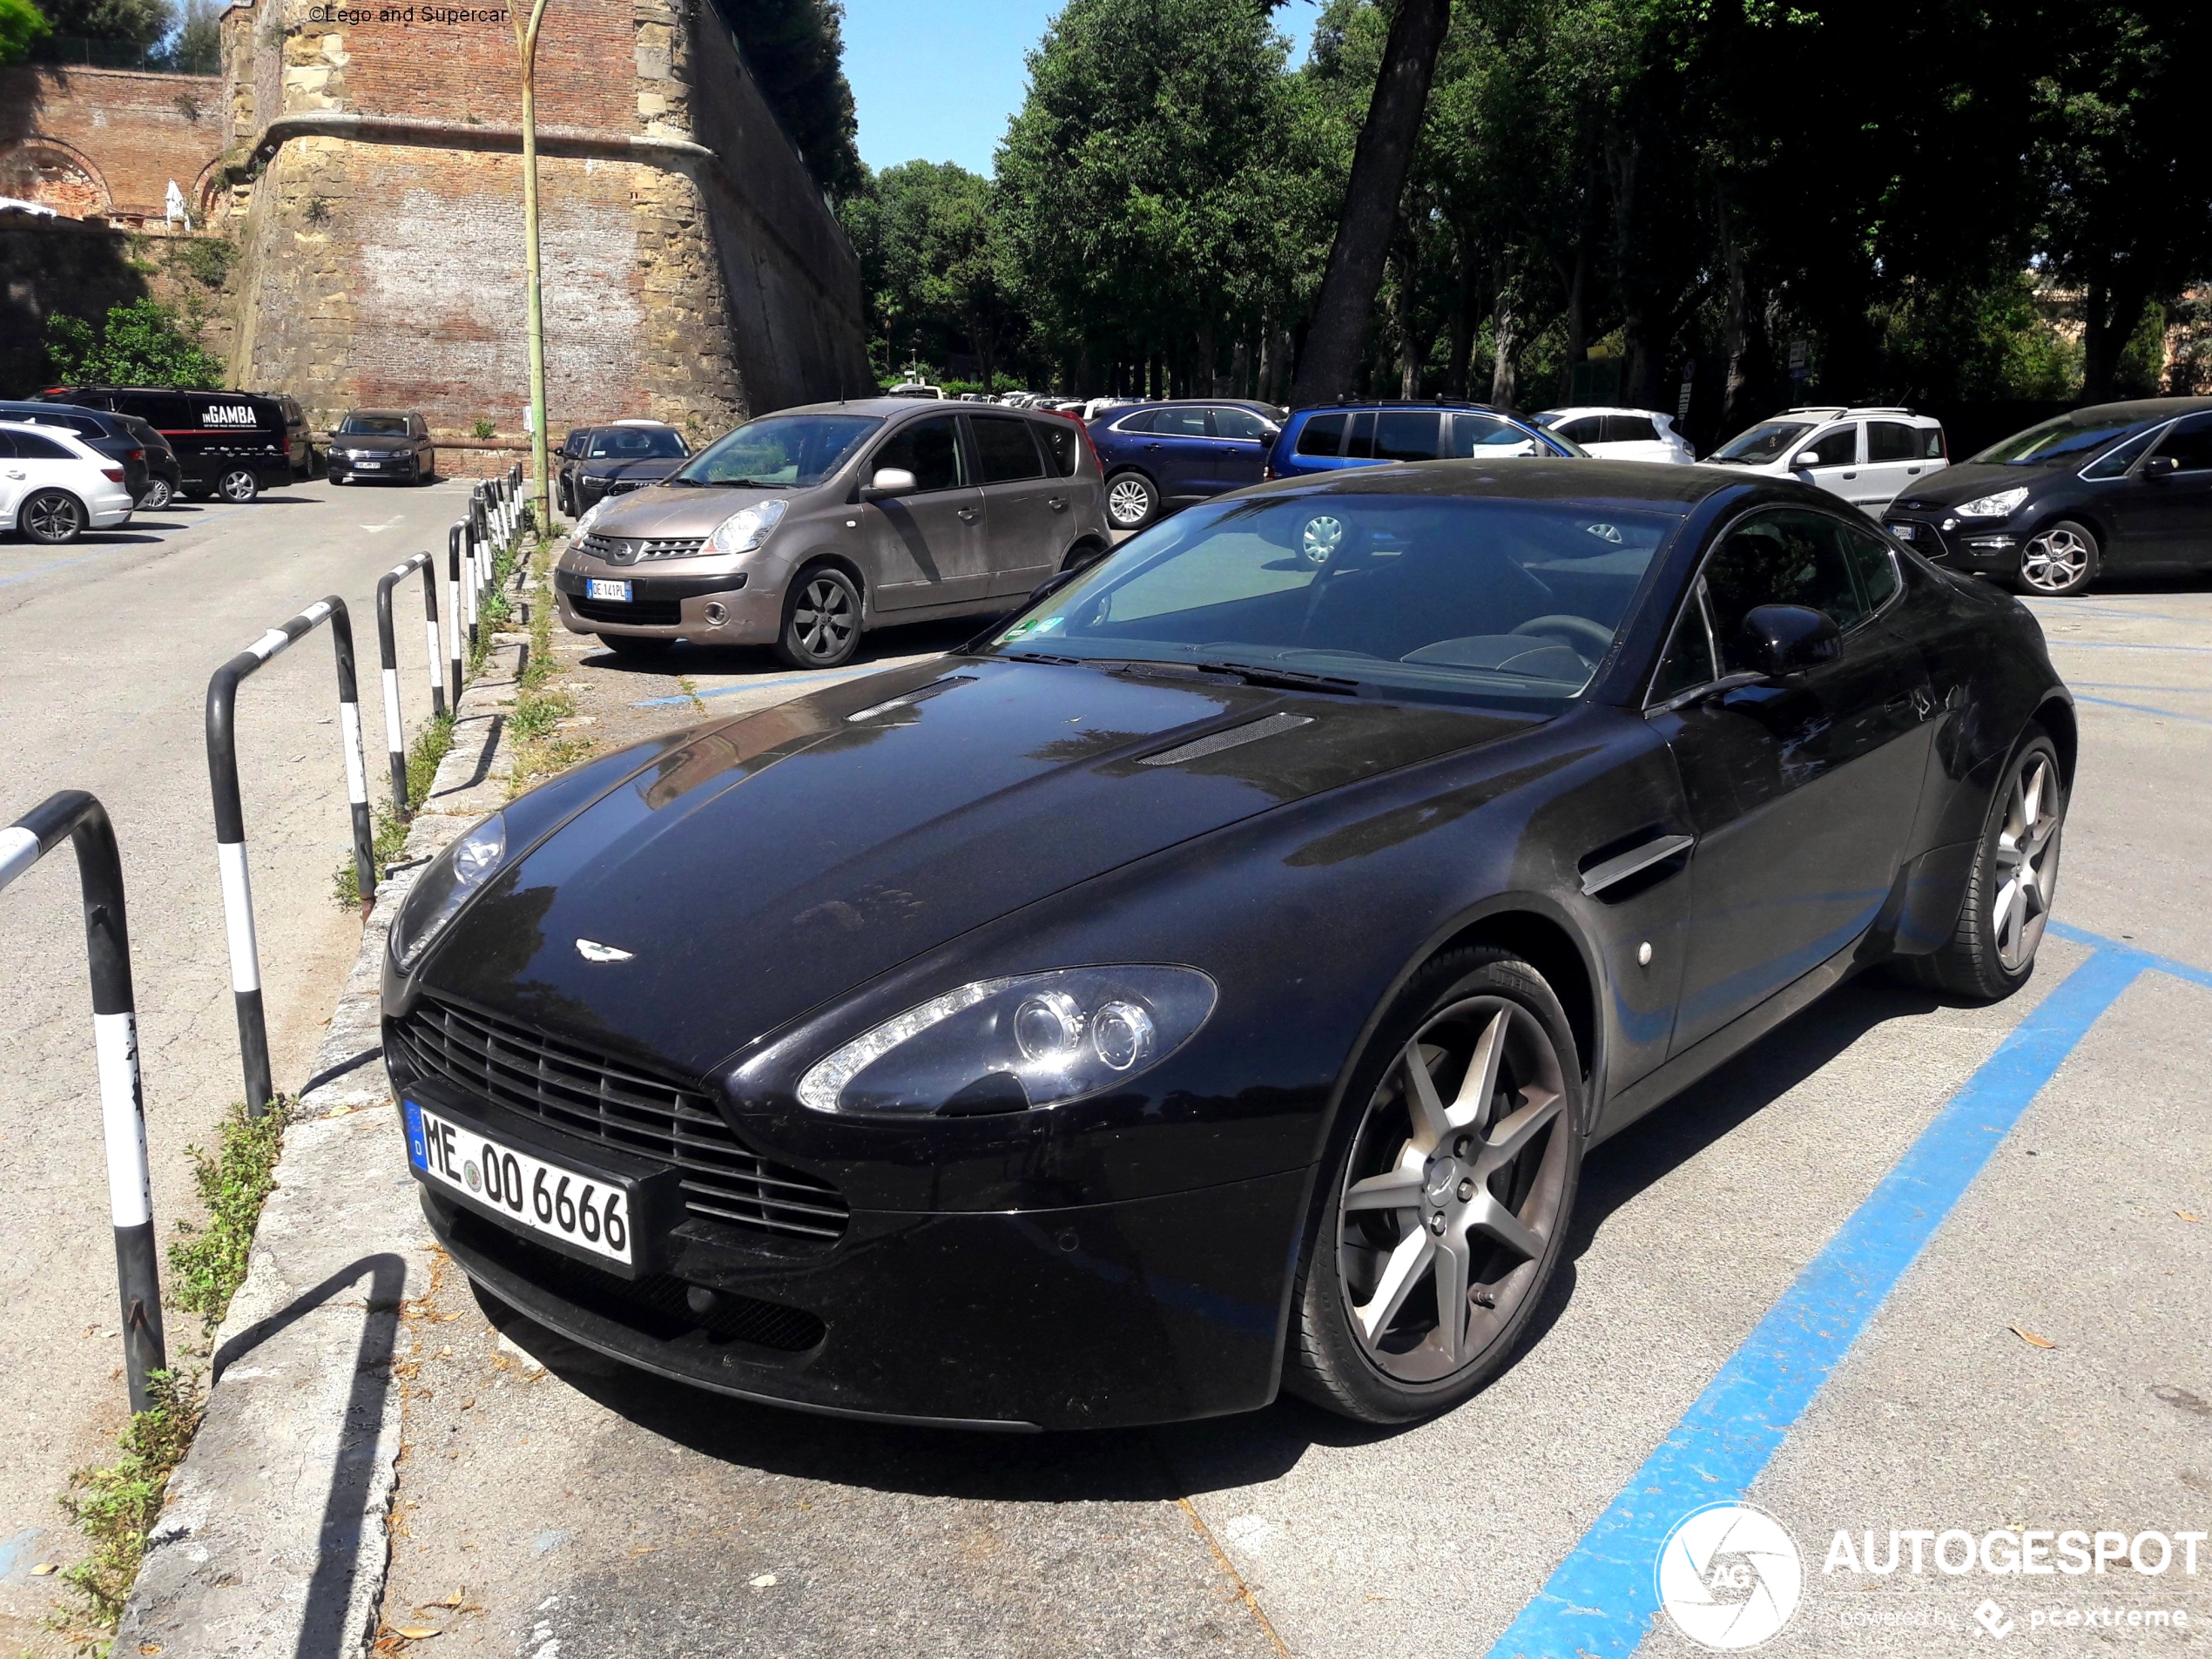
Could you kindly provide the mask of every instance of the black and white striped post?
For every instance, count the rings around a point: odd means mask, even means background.
[[[59,791],[0,833],[0,888],[4,888],[66,839],[72,842],[77,855],[85,926],[95,1037],[129,1399],[134,1413],[152,1407],[149,1377],[166,1368],[155,1236],[152,1217],[124,882],[113,828],[101,803],[84,791]]]
[[[438,622],[436,573],[431,554],[421,552],[391,570],[378,582],[376,598],[381,672],[394,813],[403,819],[410,815],[413,805],[408,798],[404,730],[401,705],[392,599],[395,584],[416,570],[422,571],[429,685],[434,717],[445,713]]]
[[[465,522],[455,522],[448,530],[448,570],[449,684],[449,704],[456,714],[463,685],[463,666],[466,645],[463,630],[462,594],[463,552],[466,528]]]
[[[350,620],[343,599],[334,594],[270,631],[217,669],[209,684],[206,715],[207,750],[221,880],[248,1114],[261,1116],[274,1096],[259,972],[258,954],[237,764],[235,703],[239,685],[320,624],[330,622],[336,662],[340,732],[346,768],[358,888],[365,904],[372,901],[376,885]]]

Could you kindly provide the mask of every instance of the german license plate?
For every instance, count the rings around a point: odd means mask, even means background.
[[[419,1177],[490,1210],[514,1226],[561,1241],[575,1249],[629,1267],[635,1262],[635,1196],[630,1183],[577,1172],[502,1143],[471,1126],[411,1100],[403,1101],[408,1157]]]
[[[631,599],[632,583],[628,580],[587,578],[587,597],[591,599],[627,603]]]

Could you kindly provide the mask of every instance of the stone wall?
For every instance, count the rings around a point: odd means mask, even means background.
[[[0,194],[41,201],[75,219],[97,214],[127,222],[163,219],[167,184],[174,179],[189,203],[194,202],[226,145],[228,93],[224,79],[34,64],[0,71]]]

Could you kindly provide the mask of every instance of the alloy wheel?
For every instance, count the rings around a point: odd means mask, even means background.
[[[2055,773],[2047,752],[2031,752],[2013,776],[1994,853],[1998,888],[1992,907],[1992,927],[2000,963],[2008,974],[2019,974],[2033,960],[2047,924],[2055,887],[2061,822]]]
[[[58,543],[71,541],[85,528],[84,512],[74,498],[57,491],[36,494],[24,506],[21,520],[22,529],[33,540],[46,543]]]
[[[2094,550],[2080,534],[2069,525],[2059,525],[2032,538],[2022,551],[2020,575],[2022,581],[2037,591],[2056,594],[2067,592],[2085,580]]]
[[[1461,1371],[1491,1346],[1537,1285],[1561,1210],[1568,1174],[1568,1127],[1562,1117],[1566,1093],[1560,1056],[1544,1027],[1527,1008],[1503,996],[1474,995],[1433,1015],[1393,1062],[1370,1102],[1351,1150],[1339,1206],[1337,1256],[1343,1301],[1363,1353],[1379,1371],[1399,1383],[1433,1382]]]
[[[168,508],[174,496],[167,479],[158,476],[151,480],[145,495],[139,504],[142,510],[159,511]]]
[[[1108,508],[1109,516],[1118,528],[1132,529],[1143,523],[1154,509],[1151,487],[1140,478],[1126,476],[1114,482],[1109,489]]]
[[[218,492],[225,500],[241,504],[252,502],[258,492],[258,481],[251,470],[240,468],[226,472],[219,481]]]
[[[855,621],[851,591],[845,584],[828,576],[814,577],[805,588],[793,614],[793,633],[801,651],[810,658],[830,661],[840,653],[854,631]]]

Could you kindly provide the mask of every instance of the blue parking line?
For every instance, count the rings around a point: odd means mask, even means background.
[[[2070,689],[2087,688],[2101,691],[2125,691],[2185,695],[2212,695],[2212,685],[2198,686],[2187,686],[2092,682],[2071,679],[2067,684]]]
[[[2047,639],[2047,644],[2053,649],[2087,649],[2175,652],[2195,654],[2212,654],[2212,646],[2059,639]]]
[[[2212,719],[2154,706],[2078,693],[2076,702],[2123,710],[2191,724],[2212,725]]]
[[[1490,1650],[1489,1659],[1625,1659],[1642,1643],[1659,1606],[1655,1580],[1658,1552],[1669,1531],[1691,1510],[1745,1495],[1833,1372],[2000,1144],[2099,1017],[2148,968],[2166,961],[2069,929],[2063,936],[2096,941],[2099,948],[2019,1023],[1932,1121],[1775,1305]]]
[[[2054,920],[2047,924],[2047,932],[2052,936],[2137,961],[2147,970],[2158,972],[2212,990],[2212,970],[2144,950],[2129,942],[2117,941]]]

